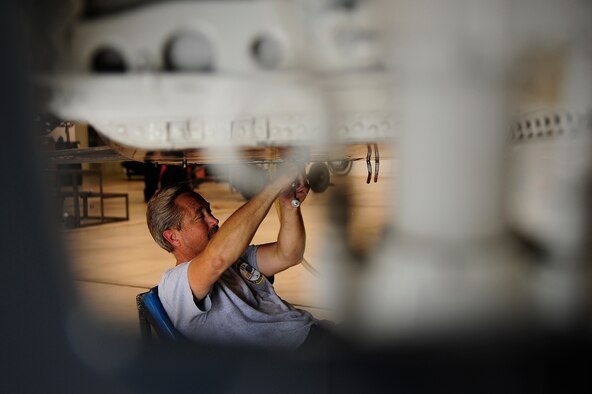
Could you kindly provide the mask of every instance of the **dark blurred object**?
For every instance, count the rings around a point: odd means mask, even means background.
[[[122,12],[138,7],[163,1],[161,0],[86,0],[84,3],[84,18],[94,18]]]
[[[30,19],[26,11],[43,6],[42,2],[23,1],[19,2],[0,2],[0,46],[5,60],[0,65],[0,84],[4,92],[0,105],[0,120],[6,143],[0,144],[1,157],[15,170],[2,172],[3,186],[0,190],[0,216],[5,224],[1,239],[1,249],[6,258],[0,266],[1,287],[4,291],[0,301],[3,325],[0,329],[0,363],[2,367],[1,393],[78,392],[111,392],[115,385],[103,379],[81,362],[74,352],[67,328],[68,317],[72,317],[76,299],[60,229],[51,214],[51,200],[42,176],[43,152],[38,140],[39,130],[34,128],[32,120],[39,109],[32,105],[31,76],[25,73],[34,67],[30,62],[38,59],[43,50],[33,45],[40,38],[47,34],[49,14]],[[91,331],[84,335],[94,335]]]
[[[191,171],[192,166],[163,165],[161,170],[160,177],[160,184],[161,188],[165,188],[171,186],[181,183],[190,182],[191,180]]]
[[[129,181],[135,175],[144,177],[145,186],[144,191],[144,201],[147,203],[158,189],[168,187],[180,183],[187,183],[191,182],[193,187],[197,187],[200,181],[196,179],[195,166],[191,165],[184,166],[166,165],[162,165],[148,162],[126,161],[121,164],[125,169],[126,175]]]
[[[78,141],[72,141],[70,137],[70,128],[75,125],[71,122],[60,122],[59,127],[65,127],[66,141],[64,141],[62,137],[58,138],[55,144],[55,149],[58,150],[71,149],[75,149],[79,148],[80,142]],[[77,175],[73,177],[69,176],[59,176],[59,186],[73,186],[74,182],[79,186],[82,185],[82,175]],[[57,169],[64,170],[82,170],[81,164],[74,164],[61,164],[57,165]]]
[[[38,131],[44,135],[51,133],[56,127],[59,127],[62,121],[50,113],[45,112],[41,112],[32,118],[33,124],[33,128]]]
[[[144,201],[147,203],[154,194],[158,188],[158,184],[160,173],[160,166],[156,164],[148,163],[143,163],[144,179],[145,184],[144,195]]]
[[[107,146],[103,140],[100,136],[100,135],[93,126],[89,124],[87,127],[88,127],[88,146],[91,147]]]
[[[154,167],[153,165],[146,163],[135,161],[125,161],[120,164],[124,169],[128,180],[131,180],[132,176],[145,176],[147,172],[147,167],[150,166]]]

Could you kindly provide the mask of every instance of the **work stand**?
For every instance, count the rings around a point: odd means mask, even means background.
[[[59,202],[61,215],[67,227],[76,228],[102,224],[129,220],[129,199],[127,193],[108,193],[103,191],[103,180],[101,170],[55,169],[57,170],[47,170],[48,174],[54,184],[55,196]],[[105,201],[114,199],[121,199],[124,203],[124,215],[120,216],[107,216],[105,213]],[[98,190],[83,190],[84,181],[90,178],[96,178]],[[98,202],[98,209],[93,206],[93,202]],[[71,205],[71,214],[65,208]]]

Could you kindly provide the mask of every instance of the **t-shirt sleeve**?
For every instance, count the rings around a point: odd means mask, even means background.
[[[189,284],[188,273],[188,268],[190,263],[184,263],[176,267],[165,272],[159,284],[159,297],[166,311],[174,326],[178,327],[181,322],[194,321],[198,322],[205,318],[206,312],[210,311],[211,305],[210,293],[202,300],[196,304],[194,297]]]
[[[247,262],[250,266],[254,267],[258,272],[259,270],[257,262],[257,252],[259,245],[250,245],[241,256],[242,260]],[[273,275],[268,277],[267,278],[272,285],[273,285],[274,281],[274,277]]]
[[[258,270],[256,254],[257,254],[258,245],[250,245],[241,256],[241,258],[245,261],[251,266]]]

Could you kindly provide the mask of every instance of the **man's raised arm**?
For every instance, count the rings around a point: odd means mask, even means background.
[[[300,184],[294,189],[283,190],[279,197],[280,203],[280,230],[278,236],[277,242],[259,246],[257,254],[257,262],[260,272],[267,276],[273,275],[301,262],[304,254],[306,237],[304,224],[300,208],[301,204],[297,207],[292,206],[292,201],[295,197],[302,203],[308,194],[310,187],[303,176],[299,176],[299,180]]]
[[[239,258],[251,241],[256,231],[280,192],[285,189],[289,189],[292,181],[297,176],[294,169],[279,176],[258,194],[242,206],[229,217],[209,242],[204,250],[194,258],[189,267],[188,273],[190,286],[195,297],[200,300],[206,296],[213,284],[217,281],[221,274]]]

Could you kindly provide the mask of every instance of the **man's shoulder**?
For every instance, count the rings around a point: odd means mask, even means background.
[[[174,283],[179,281],[183,278],[187,278],[187,273],[189,262],[185,262],[167,270],[163,274],[160,281],[159,285],[159,289],[163,289],[163,290]]]
[[[192,293],[189,284],[187,270],[189,262],[186,262],[169,269],[164,272],[158,285],[159,292],[159,297],[165,308],[169,314],[173,313],[173,309],[178,307],[179,304],[186,298],[192,301]]]

